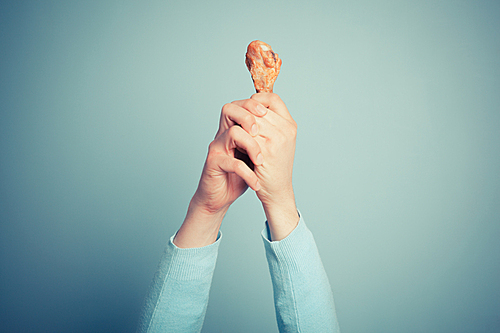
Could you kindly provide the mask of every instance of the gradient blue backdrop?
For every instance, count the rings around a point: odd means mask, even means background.
[[[178,229],[198,181],[208,145],[216,131],[222,104],[251,96],[254,88],[243,61],[247,43],[258,38],[271,44],[284,61],[275,87],[299,125],[294,181],[298,205],[315,237],[334,291],[342,332],[500,332],[500,3],[496,1],[311,1],[154,1],[1,1],[0,13],[0,332],[134,332],[144,298],[167,239]],[[254,194],[247,192],[230,210],[222,227],[224,233],[203,332],[276,332],[271,285],[260,234],[265,218]]]

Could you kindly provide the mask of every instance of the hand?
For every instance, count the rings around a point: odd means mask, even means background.
[[[222,220],[230,205],[250,187],[256,191],[260,190],[260,183],[252,168],[262,163],[262,156],[260,147],[255,138],[259,130],[256,119],[267,113],[267,109],[258,103],[254,103],[246,108],[239,107],[236,103],[228,103],[222,109],[219,129],[214,140],[210,145],[208,154],[197,190],[190,203],[186,218],[174,239],[174,243],[179,247],[201,247],[213,243],[216,239]]]
[[[292,184],[292,176],[297,126],[280,97],[272,93],[259,93],[253,95],[250,100],[233,102],[249,111],[257,105],[262,104],[270,109],[265,116],[255,119],[259,127],[259,132],[255,139],[259,145],[263,156],[263,164],[255,165],[254,171],[262,188],[256,192],[263,206],[271,233],[271,239],[274,241],[283,239],[296,227],[299,220]]]

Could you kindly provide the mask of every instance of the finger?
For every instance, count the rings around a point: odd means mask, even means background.
[[[258,178],[254,172],[242,161],[231,157],[226,155],[221,155],[216,162],[220,169],[227,173],[234,173],[244,180],[249,187],[256,191],[260,190],[261,186],[259,182]]]
[[[277,94],[271,93],[257,93],[253,95],[252,94],[251,99],[256,101],[273,111],[284,118],[290,121],[294,122],[294,121],[287,108],[285,104]]]
[[[268,110],[266,107],[257,101],[252,99],[246,99],[242,100],[239,100],[231,102],[245,109],[255,115],[261,117],[267,114]]]
[[[258,126],[256,123],[255,116],[251,113],[245,109],[238,105],[233,103],[229,103],[224,105],[222,109],[219,130],[217,135],[220,135],[231,127],[235,125],[239,125],[249,134],[254,136],[258,134]]]
[[[264,117],[255,119],[259,128],[259,134],[255,137],[256,139],[260,137],[270,139],[276,135],[280,133],[285,134],[289,132],[293,133],[297,127],[295,123],[286,119],[274,112],[270,112]],[[259,140],[256,141],[260,142]]]
[[[226,150],[228,153],[232,150],[237,149],[245,151],[254,165],[261,165],[263,162],[263,158],[260,147],[256,140],[246,132],[242,128],[238,126],[232,126],[227,132],[226,130],[225,143]]]

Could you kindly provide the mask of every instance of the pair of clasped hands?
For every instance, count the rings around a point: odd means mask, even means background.
[[[250,187],[255,191],[264,208],[272,241],[283,240],[296,227],[299,221],[292,184],[292,174],[297,126],[280,97],[272,93],[259,93],[252,95],[249,99],[234,101],[223,106],[218,131],[210,146],[198,187],[190,203],[186,217],[173,241],[178,248],[195,248],[210,245],[216,241],[221,223],[230,205]]]

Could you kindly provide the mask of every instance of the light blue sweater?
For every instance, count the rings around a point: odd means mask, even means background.
[[[284,240],[271,242],[268,227],[262,233],[273,286],[277,322],[280,332],[340,332],[335,310],[332,291],[312,235],[301,217],[298,225]],[[220,232],[217,241],[211,245],[200,248],[182,249],[174,245],[171,237],[154,278],[144,309],[138,332],[201,332],[207,307],[211,283],[221,239]]]

